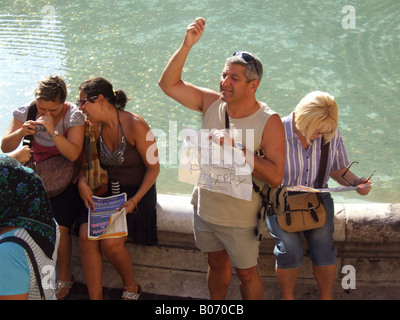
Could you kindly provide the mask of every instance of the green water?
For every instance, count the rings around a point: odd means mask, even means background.
[[[169,141],[176,141],[172,128],[178,132],[183,126],[200,127],[200,114],[187,110],[163,94],[156,84],[169,58],[181,43],[186,27],[198,15],[207,19],[206,29],[200,41],[193,49],[184,68],[184,79],[198,85],[218,90],[219,79],[226,57],[238,50],[252,51],[263,61],[265,72],[257,97],[283,116],[288,114],[305,94],[316,89],[327,91],[334,95],[340,108],[340,129],[345,141],[350,158],[360,162],[359,167],[354,170],[356,174],[366,176],[376,169],[375,178],[379,180],[368,197],[361,197],[353,192],[334,194],[335,198],[342,201],[398,202],[400,186],[400,148],[398,144],[400,112],[399,106],[400,36],[400,0],[326,1],[301,0],[279,1],[210,1],[159,1],[155,0],[137,1],[102,1],[52,0],[51,2],[35,1],[0,1],[0,137],[5,133],[12,116],[12,110],[30,101],[38,79],[49,74],[60,74],[65,78],[69,87],[69,101],[76,101],[78,84],[91,77],[101,76],[110,80],[117,89],[123,89],[131,98],[127,108],[142,115],[158,135],[160,148],[165,156],[158,182],[158,192],[170,194],[191,194],[192,186],[177,181],[177,155],[170,154]],[[355,15],[350,17],[350,12],[341,10],[346,5],[354,5]],[[343,27],[354,21],[349,30]]]

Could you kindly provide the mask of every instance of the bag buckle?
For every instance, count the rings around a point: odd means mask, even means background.
[[[289,227],[291,224],[291,215],[290,211],[286,211],[285,213],[286,217],[286,223]]]
[[[263,204],[267,211],[267,216],[271,216],[275,215],[274,208],[273,209],[273,204],[270,202],[265,201],[267,202],[263,203]]]
[[[319,222],[319,219],[316,213],[316,210],[314,206],[310,203],[308,203],[309,211],[310,215],[311,215],[315,222]]]

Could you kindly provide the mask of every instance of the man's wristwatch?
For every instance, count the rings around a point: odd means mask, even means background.
[[[59,132],[56,130],[55,129],[51,135],[50,134],[51,139],[53,139],[59,135]]]

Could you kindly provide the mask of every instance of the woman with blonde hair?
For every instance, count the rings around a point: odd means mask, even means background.
[[[333,97],[326,92],[314,91],[305,96],[299,103],[291,114],[282,119],[285,128],[286,138],[286,160],[283,184],[287,186],[295,186],[300,185],[317,188],[321,154],[321,144],[329,143],[327,166],[323,181],[323,187],[326,187],[330,177],[344,186],[356,186],[368,182],[364,177],[360,178],[348,170],[349,160],[342,138],[337,128],[339,112],[337,104]],[[334,205],[330,193],[320,193],[326,212],[326,223],[320,228],[304,231],[304,235],[307,240],[309,255],[313,265],[313,272],[319,288],[321,299],[332,299],[332,292],[336,274],[336,249],[333,243],[334,221]],[[278,280],[282,293],[282,299],[294,299],[294,287],[300,271],[303,255],[303,250],[300,232],[287,232],[281,229],[275,216],[270,216],[267,221],[267,225],[276,243],[274,254],[276,258],[276,271]],[[367,195],[371,187],[355,189],[361,195]]]

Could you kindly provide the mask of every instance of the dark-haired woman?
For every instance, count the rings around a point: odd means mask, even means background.
[[[121,90],[114,91],[111,83],[103,78],[95,78],[83,82],[80,87],[78,104],[94,127],[101,166],[107,170],[109,181],[118,181],[122,192],[126,192],[128,196],[127,202],[122,206],[126,208],[127,215],[129,236],[136,242],[147,245],[153,245],[157,243],[156,219],[156,191],[155,184],[159,171],[158,151],[154,137],[147,123],[141,116],[124,110],[128,100],[126,94]],[[80,243],[82,263],[90,298],[95,299],[102,299],[102,251],[121,276],[123,283],[123,299],[138,300],[141,289],[134,279],[131,257],[129,252],[125,245],[127,237],[96,240],[89,240],[87,232],[87,220],[80,225]],[[86,207],[93,206],[92,191],[86,182],[85,174],[81,172],[78,184],[79,191]],[[111,186],[108,191],[104,196],[111,195]],[[82,216],[87,218],[87,213]]]

